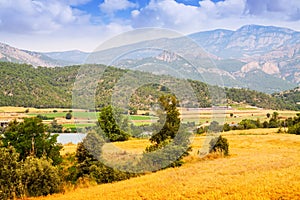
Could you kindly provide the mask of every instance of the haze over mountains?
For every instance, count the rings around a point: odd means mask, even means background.
[[[209,53],[205,55],[191,55],[200,60],[197,67],[205,77],[212,77],[204,80],[212,85],[217,77],[222,77],[224,86],[231,87],[242,87],[270,93],[277,92],[293,88],[300,84],[300,33],[289,29],[269,26],[247,25],[235,31],[221,29],[210,31],[195,33],[188,36]],[[17,49],[4,44],[0,44],[0,60],[22,63],[32,64],[34,66],[44,66],[48,67],[61,66],[86,63],[85,62],[89,55],[88,53],[77,51],[42,53],[31,52]],[[149,63],[167,62],[175,66],[184,64],[182,60],[176,55],[165,51],[161,51],[156,54],[144,54],[140,56],[123,59],[118,61],[116,67],[128,68]],[[99,53],[103,58],[109,60],[113,53],[122,49],[148,45],[165,44],[166,46],[175,45],[182,47],[183,51],[188,51],[193,52],[192,47],[186,46],[180,42],[182,38],[176,38],[172,39],[162,39],[142,42],[138,44],[133,44],[117,48],[105,50]],[[193,77],[193,71],[184,71],[185,74],[190,73],[189,77]],[[156,69],[158,75],[160,69]],[[213,63],[216,66],[209,66]],[[104,65],[106,60],[103,60]],[[212,59],[212,62],[207,61]]]

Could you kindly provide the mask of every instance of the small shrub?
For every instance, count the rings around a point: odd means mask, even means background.
[[[66,115],[66,119],[68,120],[72,119],[72,115],[69,111]]]
[[[210,153],[215,152],[219,152],[223,154],[224,156],[228,156],[229,154],[229,144],[227,139],[222,137],[223,136],[218,136],[220,137],[214,138],[210,141]]]

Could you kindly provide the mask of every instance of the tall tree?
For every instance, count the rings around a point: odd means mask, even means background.
[[[52,135],[46,131],[46,126],[43,124],[41,119],[35,118],[25,118],[23,122],[18,122],[15,120],[10,123],[4,132],[3,145],[6,147],[13,146],[20,155],[20,160],[25,160],[26,157],[30,156],[34,156],[40,158],[44,156],[53,160],[53,164],[59,164],[62,160],[60,155],[60,151],[63,146],[57,143],[57,135]]]
[[[148,146],[146,149],[147,154],[144,154],[141,166],[145,166],[145,169],[155,171],[164,168],[178,166],[182,165],[183,161],[182,160],[183,157],[188,155],[188,151],[191,150],[189,138],[190,134],[179,125],[181,125],[180,114],[177,108],[178,103],[176,97],[173,95],[168,95],[166,96],[162,96],[158,99],[160,103],[164,109],[164,113],[159,113],[159,118],[158,122],[156,126],[160,129],[156,134],[155,132],[150,139],[152,145]]]
[[[128,140],[130,135],[123,130],[126,125],[123,124],[127,122],[126,121],[122,116],[120,110],[116,109],[115,109],[110,105],[105,107],[101,110],[101,111],[98,122],[105,135],[111,142],[120,141],[124,141]],[[123,129],[120,128],[121,125]]]
[[[179,130],[180,126],[180,114],[177,108],[177,104],[178,104],[176,97],[172,95],[167,95],[169,96],[161,96],[159,99],[160,105],[164,108],[165,112],[166,113],[159,113],[159,120],[158,122],[159,126],[163,125],[159,132],[154,134],[150,139],[151,142],[156,144],[158,145],[169,140],[174,139],[174,138]]]

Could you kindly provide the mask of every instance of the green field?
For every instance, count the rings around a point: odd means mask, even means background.
[[[49,118],[61,118],[65,117],[68,112],[53,112],[49,113],[30,113],[26,115],[32,116],[36,116],[40,114],[40,115],[45,116]],[[98,117],[99,115],[99,111],[98,113],[94,112],[72,112],[73,117],[80,118],[91,118]]]
[[[96,126],[96,124],[94,123],[88,123],[84,124],[63,124],[63,127],[66,128],[71,128],[71,129],[75,128],[79,128],[92,127]]]
[[[151,116],[137,115],[130,115],[129,118],[131,120],[154,120],[152,119],[156,120],[158,118],[156,117]]]

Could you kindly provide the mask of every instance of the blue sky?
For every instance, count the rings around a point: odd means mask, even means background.
[[[234,30],[244,25],[249,24],[271,25],[285,27],[300,31],[300,0],[294,0],[187,0],[63,0],[0,0],[0,41],[19,48],[37,51],[57,51],[77,49],[85,51],[91,51],[104,41],[112,37],[121,33],[139,28],[148,27],[154,27],[171,29],[184,34],[188,34],[196,32],[221,28]]]

